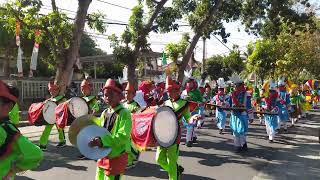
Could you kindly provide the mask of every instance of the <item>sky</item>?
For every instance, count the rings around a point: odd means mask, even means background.
[[[229,51],[228,46],[231,50],[233,45],[238,45],[241,52],[246,50],[246,46],[250,41],[254,41],[258,38],[253,35],[248,35],[244,30],[244,26],[242,26],[240,22],[233,22],[231,23],[225,23],[226,31],[232,35],[228,38],[228,42],[224,45],[213,37],[206,41],[206,57],[210,57],[213,55],[221,54],[224,55],[228,54]],[[131,9],[137,4],[137,0],[93,0],[89,8],[88,13],[90,13],[99,11],[106,15],[106,21],[111,22],[127,23],[129,18],[131,14]],[[158,52],[162,52],[166,44],[172,42],[178,42],[181,38],[182,33],[187,32],[192,36],[193,34],[190,28],[183,26],[185,27],[180,27],[178,31],[163,34],[151,33],[149,37],[150,37],[149,42],[153,51]],[[112,50],[110,47],[109,41],[107,40],[107,36],[114,33],[119,36],[120,36],[125,28],[125,26],[115,25],[109,24],[105,33],[101,34],[86,27],[85,30],[96,42],[98,46],[109,54],[112,54]],[[66,10],[60,10],[68,14],[68,16],[74,18],[75,16],[75,12],[77,9],[77,0],[55,0],[58,7]],[[195,52],[195,56],[198,61],[201,61],[203,54],[203,44],[202,40],[199,40]],[[43,0],[44,5],[41,11],[44,13],[51,11],[51,0]],[[0,0],[1,4],[7,0]],[[181,24],[186,24],[184,20],[182,20]],[[170,1],[167,3],[170,4]]]

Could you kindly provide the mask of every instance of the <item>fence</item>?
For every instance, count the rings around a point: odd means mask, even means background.
[[[45,99],[50,97],[48,90],[48,85],[47,87],[49,80],[47,79],[37,79],[33,80],[27,79],[5,79],[1,78],[1,80],[5,81],[7,83],[11,83],[17,86],[19,90],[20,94],[20,105],[24,108],[22,109],[28,108],[29,105],[33,102],[38,102]],[[92,94],[97,95],[101,88],[103,87],[105,80],[93,80],[92,83]],[[76,84],[77,90],[77,94],[81,96],[80,87],[81,81],[72,81]]]

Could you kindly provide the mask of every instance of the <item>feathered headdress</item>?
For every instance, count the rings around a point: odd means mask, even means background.
[[[224,79],[225,78],[220,78],[217,80],[218,88],[225,88],[226,86]]]
[[[238,74],[234,73],[235,74],[231,74],[233,75],[228,77],[230,81],[231,81],[235,84],[242,83],[244,82],[240,77]]]
[[[279,77],[278,82],[278,86],[285,86],[286,85],[285,78],[286,77],[281,76],[283,77]]]
[[[123,77],[121,78],[122,77],[118,77],[118,80],[120,84],[122,84],[128,81],[127,74],[127,67],[126,65],[123,69]]]

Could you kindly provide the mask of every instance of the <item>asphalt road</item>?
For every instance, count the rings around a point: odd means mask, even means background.
[[[260,125],[257,121],[250,125],[248,140],[249,151],[241,154],[235,153],[233,148],[233,139],[228,126],[225,134],[219,135],[212,118],[206,118],[205,125],[202,129],[197,130],[199,143],[190,148],[186,147],[183,142],[180,146],[180,151],[179,162],[185,169],[182,180],[251,180],[249,179],[259,180],[269,179],[290,180],[296,179],[303,180],[320,180],[320,145],[318,141],[318,128],[320,128],[320,116],[311,115],[309,118],[302,120],[294,127],[289,127],[289,133],[277,135],[275,143],[270,144],[267,139],[264,125]],[[20,174],[17,178],[19,180],[43,179],[50,180],[69,180],[73,179],[82,180],[94,180],[96,164],[94,160],[76,160],[79,153],[76,148],[72,147],[68,141],[68,146],[58,150],[54,145],[58,143],[57,131],[53,129],[47,152],[45,152],[45,158],[37,169]],[[156,179],[168,179],[166,172],[160,171],[160,167],[155,162],[155,151],[149,151],[143,153],[137,166],[133,169],[127,171],[123,179],[127,180]],[[29,126],[20,128],[23,134],[36,143],[37,143],[44,127],[36,127]]]

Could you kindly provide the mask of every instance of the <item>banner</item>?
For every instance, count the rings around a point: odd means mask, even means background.
[[[139,114],[133,114],[132,117],[132,129],[131,134],[132,142],[136,147],[139,151],[144,151],[149,147],[153,147],[157,144],[156,143],[153,136],[152,126],[152,122],[154,115],[155,117],[155,112],[151,113]]]
[[[23,73],[22,58],[23,52],[20,46],[18,48],[17,62],[17,66],[18,72],[19,77],[23,77]]]
[[[38,44],[37,40],[39,37],[41,33],[40,30],[36,30],[35,35],[35,41],[32,54],[31,58],[30,67],[30,71],[32,70],[36,70],[37,66],[37,61],[39,49],[39,42]]]

